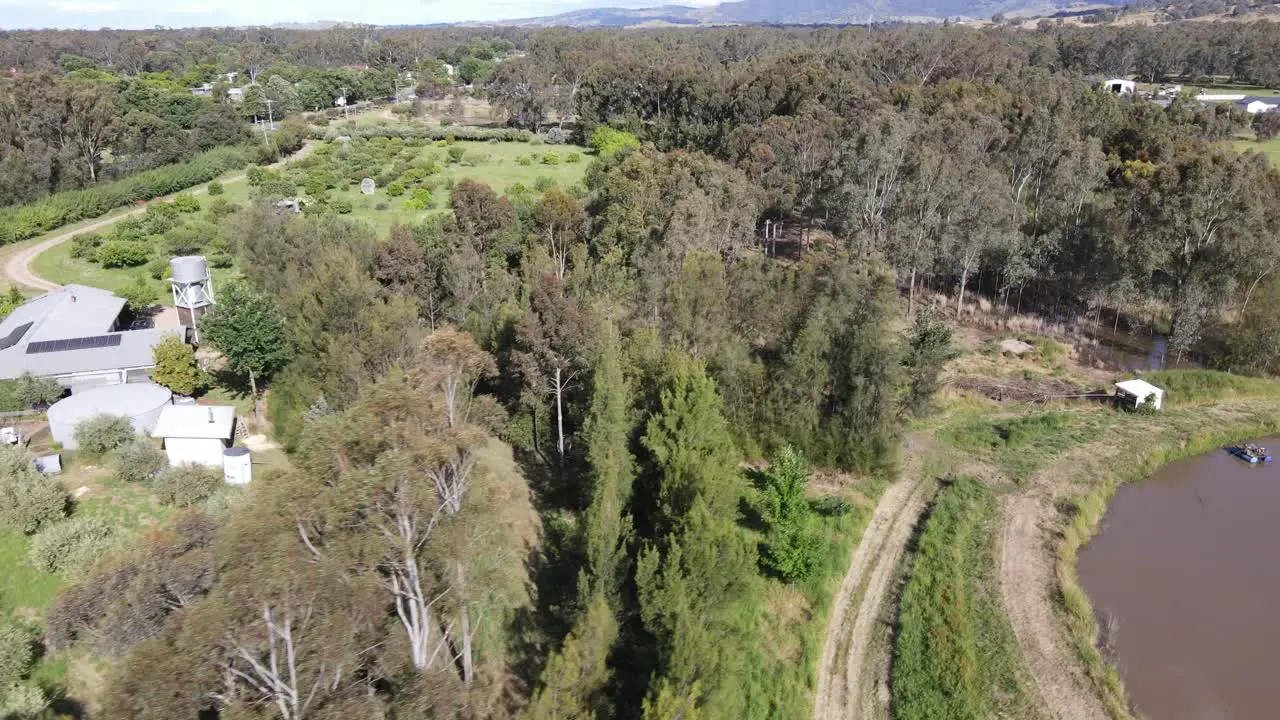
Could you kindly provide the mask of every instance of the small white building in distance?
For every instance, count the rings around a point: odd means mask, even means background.
[[[1117,402],[1124,404],[1131,408],[1135,408],[1149,404],[1155,410],[1160,410],[1162,406],[1164,390],[1141,379],[1133,379],[1116,383],[1116,394]]]
[[[230,446],[234,436],[236,415],[234,407],[227,406],[179,405],[167,405],[162,411],[151,435],[162,440],[170,466],[195,464],[213,467],[223,467],[224,450]]]
[[[1245,96],[1236,102],[1237,108],[1247,113],[1254,114],[1273,111],[1280,106],[1280,97]]]
[[[1136,89],[1136,82],[1131,80],[1122,78],[1112,78],[1106,80],[1104,84],[1105,89],[1113,94],[1126,95],[1131,95],[1135,93]]]

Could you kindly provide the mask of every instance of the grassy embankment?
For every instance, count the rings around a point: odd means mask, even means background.
[[[1114,718],[1131,719],[1129,701],[1118,671],[1097,647],[1099,629],[1090,600],[1078,580],[1077,566],[1079,550],[1097,533],[1110,500],[1121,484],[1146,478],[1170,462],[1209,452],[1233,443],[1280,433],[1280,382],[1241,377],[1208,371],[1171,371],[1151,374],[1150,380],[1169,389],[1165,412],[1150,418],[1134,431],[1117,428],[1109,445],[1142,450],[1137,457],[1127,453],[1107,459],[1100,468],[1091,468],[1092,486],[1071,500],[1056,558],[1056,570],[1061,603],[1072,642],[1089,675]]]
[[[894,717],[900,720],[930,720],[937,718],[972,720],[995,717],[1031,717],[1036,700],[1025,672],[1021,667],[1016,640],[1002,613],[994,555],[994,536],[998,529],[995,494],[984,482],[970,477],[962,477],[941,487],[920,537],[899,608],[899,631],[895,639],[892,693]]]
[[[917,425],[936,438],[946,466],[965,474],[977,473],[986,484],[980,491],[967,480],[943,492],[925,529],[900,609],[893,687],[896,717],[1034,717],[1034,704],[1011,632],[998,607],[998,591],[989,585],[996,574],[994,528],[984,525],[991,493],[1019,492],[1022,485],[1053,486],[1072,500],[1070,511],[1058,518],[1062,539],[1056,559],[1060,606],[1072,643],[1113,716],[1128,719],[1128,701],[1119,675],[1095,646],[1098,632],[1091,605],[1076,579],[1076,553],[1093,535],[1118,484],[1147,476],[1166,462],[1212,450],[1230,442],[1280,432],[1280,383],[1202,370],[1154,372],[1145,377],[1168,390],[1164,411],[1153,415],[1125,413],[1090,401],[1055,401],[1046,406],[1002,404],[980,397],[947,391],[944,412]],[[983,375],[997,382],[1069,380],[1082,387],[1096,386],[1099,377],[1048,352],[1021,359],[989,353],[973,353],[956,362],[963,376]],[[941,545],[927,542],[936,535],[948,538]]]

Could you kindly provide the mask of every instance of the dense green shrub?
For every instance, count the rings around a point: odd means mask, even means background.
[[[448,150],[448,155],[450,162],[457,164],[461,164],[467,152],[465,147],[458,146],[450,146]]]
[[[558,186],[554,178],[547,176],[540,176],[534,180],[534,189],[539,192],[545,192]]]
[[[430,191],[424,188],[415,188],[410,199],[405,202],[404,206],[410,209],[423,210],[431,208],[434,204],[434,200]]]
[[[571,152],[566,156],[565,162],[571,164],[575,164],[580,162],[582,158],[581,154],[578,152]]]
[[[13,242],[36,236],[58,227],[101,215],[115,208],[169,194],[206,182],[228,170],[243,166],[247,158],[245,151],[237,147],[225,147],[207,151],[186,162],[174,164],[138,173],[117,181],[103,182],[88,189],[58,193],[34,202],[0,210],[0,238],[5,242]]]
[[[105,519],[94,516],[77,516],[43,529],[32,538],[27,557],[28,564],[41,571],[61,574],[68,577],[76,577],[89,569],[112,546],[113,528]]]
[[[541,160],[542,164],[554,166],[555,165],[559,165],[561,161],[559,154],[553,151],[554,152],[549,152],[544,155]]]
[[[47,525],[63,518],[66,512],[67,494],[58,483],[38,473],[34,468],[31,455],[24,449],[12,446],[0,446],[0,525],[28,534],[35,532]]]
[[[152,252],[151,248],[141,242],[121,240],[114,240],[102,244],[95,252],[95,259],[105,268],[135,267],[145,264],[151,257]]]
[[[151,440],[142,436],[136,436],[133,440],[119,447],[115,453],[116,478],[126,482],[137,483],[150,481],[167,466],[167,458],[164,452]]]
[[[589,142],[590,146],[602,155],[608,155],[627,148],[639,147],[640,143],[635,135],[605,126],[601,126],[594,131]]]
[[[17,624],[0,621],[0,694],[11,685],[20,680],[33,659],[32,634],[25,628]]]
[[[102,414],[83,421],[75,428],[74,437],[81,452],[93,457],[102,456],[131,441],[135,434],[131,421],[127,418],[118,415]]]
[[[527,156],[520,156],[517,161],[519,165],[527,167],[532,165],[532,159]]]
[[[405,191],[405,187],[403,183],[399,182],[393,182],[386,187],[387,196],[396,197],[403,195]]]
[[[154,478],[152,485],[158,499],[162,504],[180,507],[189,507],[199,504],[223,486],[223,475],[219,469],[195,465],[185,465],[169,468]]]
[[[25,373],[13,382],[13,396],[22,409],[28,409],[38,407],[46,407],[52,404],[62,397],[66,390],[53,379],[35,376],[30,373]]]
[[[218,181],[211,181],[207,187],[207,194],[212,197],[214,197],[222,195],[224,191],[224,187],[222,183]]]
[[[182,213],[195,213],[200,211],[201,207],[199,200],[189,193],[181,193],[176,195],[172,203],[173,207]]]
[[[332,202],[331,205],[335,212],[339,214],[350,214],[354,209],[351,201],[346,199],[339,199]]]
[[[96,249],[103,244],[104,240],[102,235],[95,233],[84,233],[76,235],[72,238],[72,242],[71,257],[86,260],[92,262],[96,260]]]
[[[49,703],[41,688],[32,682],[28,681],[13,684],[5,688],[0,688],[0,717],[21,720],[32,718],[41,717]]]

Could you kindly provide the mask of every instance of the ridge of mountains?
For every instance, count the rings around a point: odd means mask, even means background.
[[[735,0],[708,7],[665,5],[644,8],[607,7],[582,9],[551,16],[508,20],[499,24],[519,26],[627,27],[669,25],[764,24],[865,24],[890,21],[921,21],[951,19],[986,19],[996,14],[1017,15],[1051,14],[1056,11],[1126,4],[1127,0],[1095,0],[1087,4],[1070,0]]]

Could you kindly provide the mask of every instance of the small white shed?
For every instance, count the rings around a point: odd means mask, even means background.
[[[1116,396],[1119,401],[1135,408],[1149,403],[1153,409],[1158,410],[1162,409],[1164,390],[1141,379],[1134,379],[1116,383]]]
[[[223,467],[223,452],[229,446],[234,437],[236,410],[231,406],[169,405],[163,409],[151,435],[162,440],[170,465],[196,464],[212,467]]]
[[[1105,81],[1105,86],[1108,91],[1114,94],[1125,95],[1131,95],[1135,93],[1136,87],[1136,82],[1125,78],[1112,78]]]

